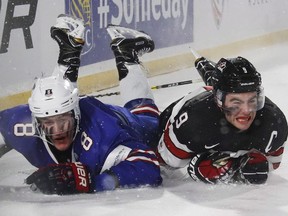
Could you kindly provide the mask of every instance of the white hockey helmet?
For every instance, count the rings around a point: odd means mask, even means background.
[[[37,118],[43,118],[58,115],[72,111],[75,119],[75,123],[74,128],[75,128],[74,135],[74,139],[79,128],[80,116],[79,99],[78,90],[69,80],[65,79],[61,76],[52,76],[44,78],[38,78],[35,83],[32,90],[32,94],[28,101],[29,107],[32,113],[32,118],[38,131],[43,140],[45,132],[40,130]]]

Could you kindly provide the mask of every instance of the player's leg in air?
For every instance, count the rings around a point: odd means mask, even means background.
[[[58,64],[54,70],[53,75],[61,75],[65,78],[69,79],[72,82],[76,84],[78,77],[78,72],[80,65],[80,55],[85,42],[84,39],[84,32],[85,28],[84,25],[83,20],[63,14],[62,14],[57,17],[56,24],[50,28],[51,37],[59,44],[59,51]]]
[[[159,113],[158,109],[154,102],[154,98],[146,76],[147,70],[140,61],[139,58],[146,53],[154,51],[154,42],[149,35],[143,32],[119,26],[109,25],[107,30],[112,40],[110,46],[114,54],[119,77],[119,84],[121,96],[125,103],[124,107],[128,109],[133,115],[128,120],[139,133],[142,133],[146,142],[151,146],[153,146],[157,136]]]

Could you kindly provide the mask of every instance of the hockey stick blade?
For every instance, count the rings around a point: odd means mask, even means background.
[[[5,154],[11,150],[13,149],[13,148],[6,144],[1,144],[0,147],[0,158]]]

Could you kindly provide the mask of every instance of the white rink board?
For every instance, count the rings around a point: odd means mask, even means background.
[[[145,57],[145,61],[150,61],[180,54],[187,51],[188,47],[192,46],[197,49],[205,49],[246,39],[288,29],[288,0],[248,0],[230,1],[208,0],[204,1],[196,0],[168,0],[172,9],[177,10],[185,11],[185,5],[194,3],[194,11],[187,11],[185,19],[194,19],[193,34],[194,41],[190,44],[156,50],[150,55]],[[0,36],[1,46],[3,50],[3,41],[10,42],[7,51],[0,53],[1,76],[0,83],[0,97],[8,96],[30,90],[32,86],[34,77],[51,74],[57,60],[58,54],[58,48],[56,44],[50,37],[50,28],[55,22],[57,15],[64,12],[65,5],[65,1],[54,0],[44,1],[27,0],[27,4],[23,5],[19,5],[14,8],[14,16],[28,16],[31,2],[37,2],[36,15],[33,23],[29,27],[31,37],[24,36],[23,29],[19,28],[10,30],[10,36],[7,40],[7,28],[4,35],[4,26],[9,25],[6,19],[12,6],[13,0],[1,1],[0,8]],[[104,70],[115,69],[114,60],[89,65],[81,68],[81,76],[102,72]],[[153,1],[151,10],[158,10],[160,6],[155,3],[162,3]],[[27,48],[25,42],[29,41],[33,43],[33,48]],[[119,5],[121,1],[113,0],[115,5]],[[163,40],[165,40],[166,35],[163,35]]]

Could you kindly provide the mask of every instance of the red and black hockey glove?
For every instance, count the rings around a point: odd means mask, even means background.
[[[207,152],[195,155],[191,160],[187,169],[188,172],[191,178],[196,181],[201,181],[207,183],[214,184],[220,182],[225,183],[229,183],[234,176],[235,173],[240,169],[239,165],[241,160],[238,158],[231,158],[229,154],[220,152]]]
[[[207,153],[198,154],[194,156],[191,160],[187,169],[189,174],[193,180],[198,181],[202,181],[206,183],[214,184],[219,182],[226,183],[236,183],[261,184],[265,183],[268,177],[269,167],[267,159],[262,153],[258,152],[250,152],[244,155],[237,158],[230,157],[230,155],[225,153],[220,152],[216,152],[212,153],[207,152]]]
[[[262,184],[266,182],[268,178],[269,168],[269,164],[267,159],[266,156],[259,152],[250,152],[243,156],[244,160],[242,160],[241,168],[239,172],[240,178],[241,179],[246,183],[255,184]]]
[[[91,191],[90,188],[91,181],[90,175],[85,166],[79,162],[74,163],[67,163],[51,165],[39,169],[30,175],[26,180],[27,184],[31,185],[31,189],[35,191],[38,190],[45,194],[54,194],[63,195],[79,193],[87,193]]]

